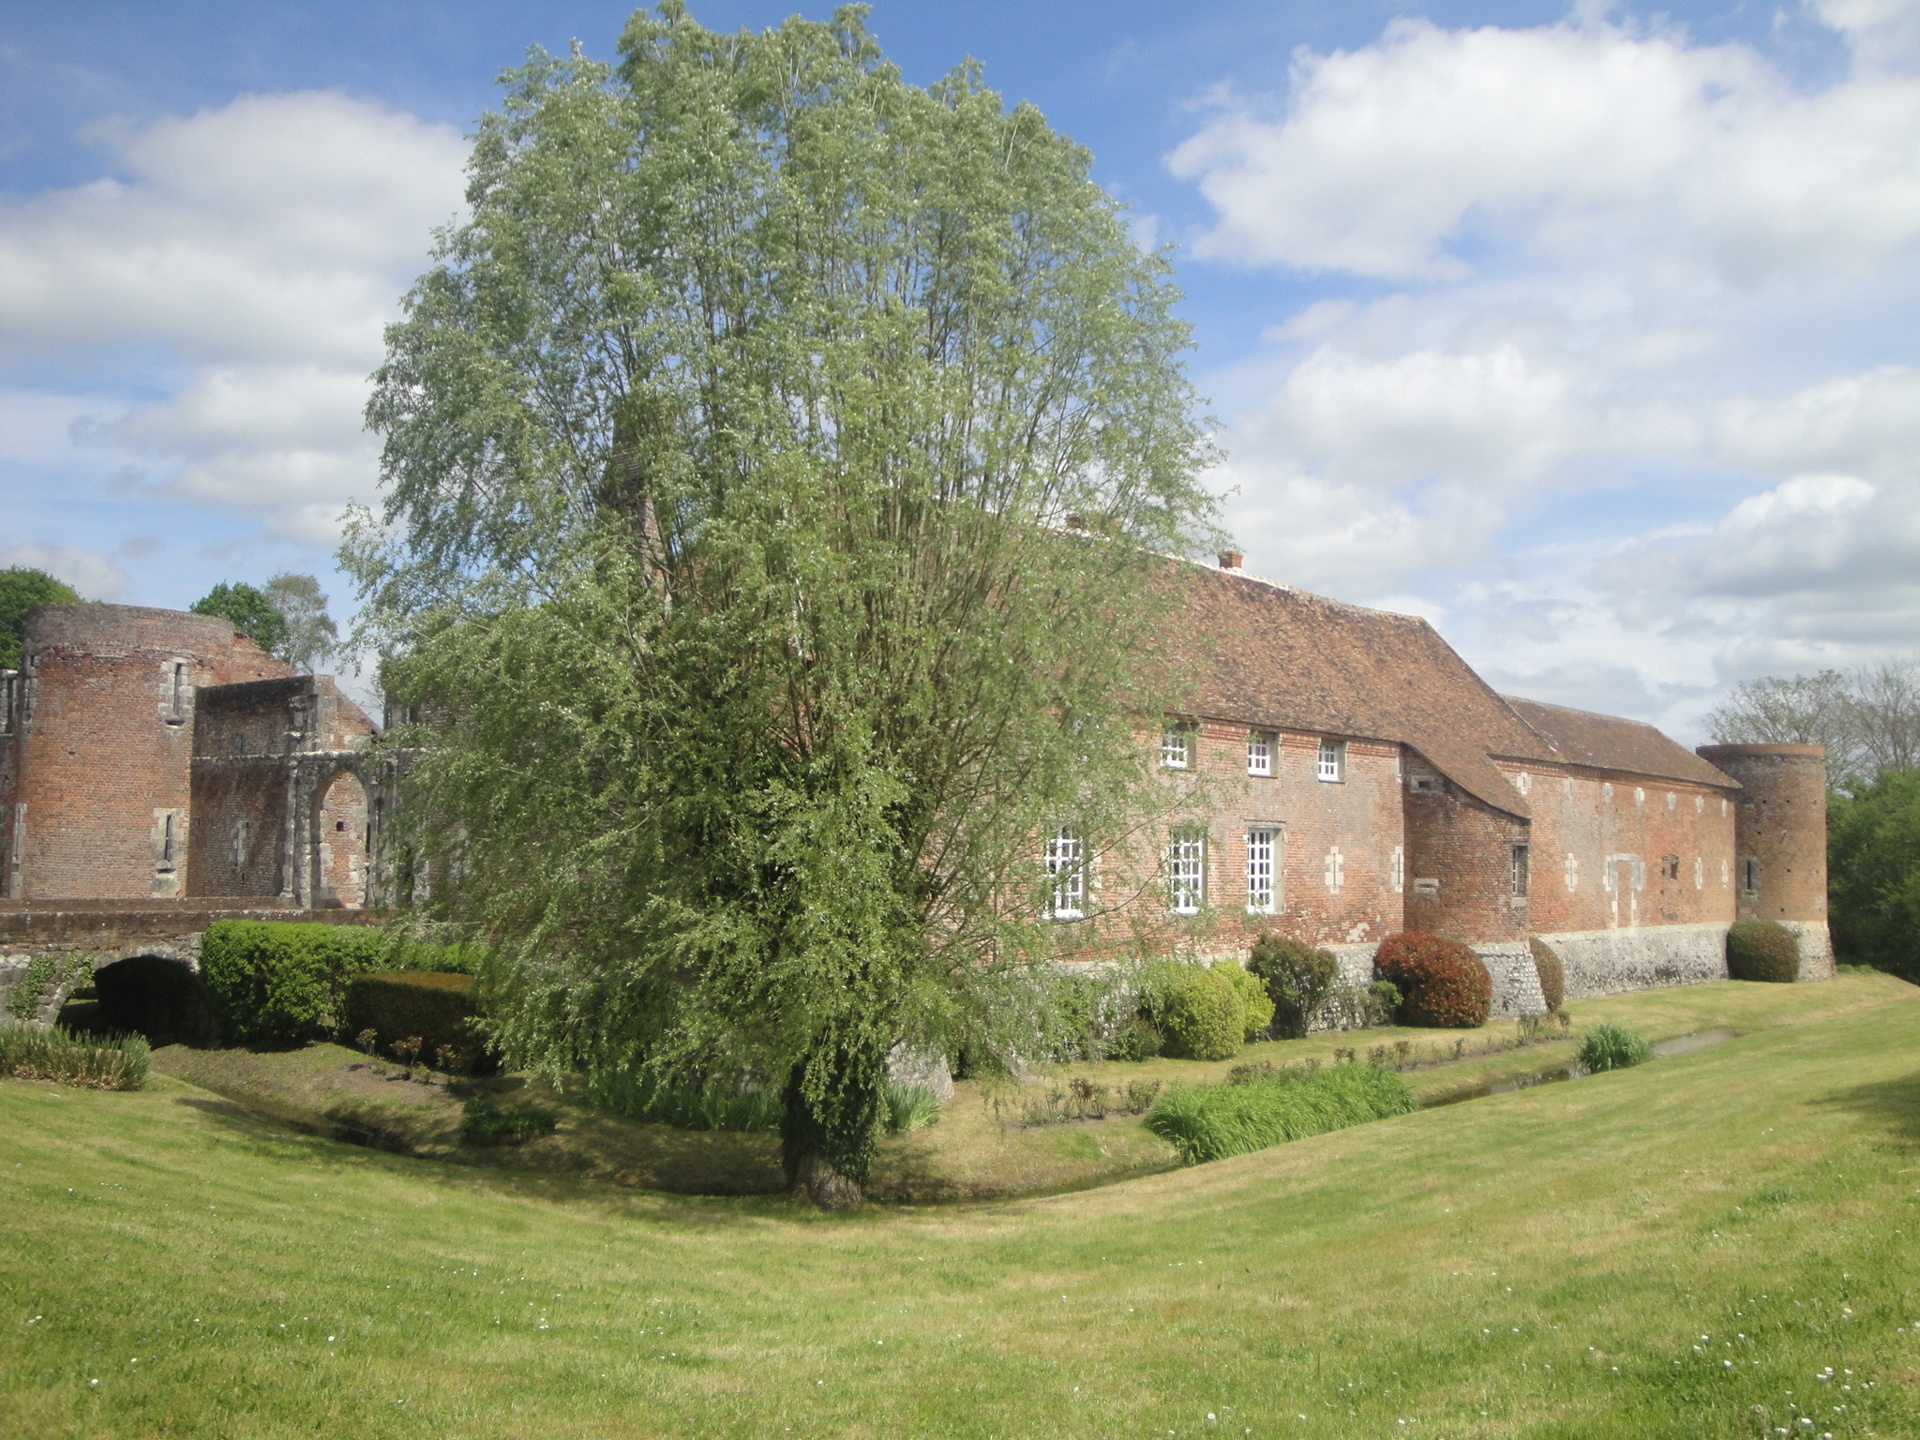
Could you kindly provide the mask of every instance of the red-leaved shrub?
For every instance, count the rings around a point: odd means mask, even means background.
[[[1374,960],[1379,976],[1398,987],[1404,998],[1399,1019],[1409,1025],[1442,1028],[1477,1028],[1487,1021],[1491,1003],[1491,976],[1479,958],[1464,944],[1422,932],[1410,931],[1387,936],[1379,946]]]

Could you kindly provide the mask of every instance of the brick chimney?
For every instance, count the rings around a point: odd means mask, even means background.
[[[1238,551],[1226,551],[1219,554],[1218,559],[1219,567],[1226,570],[1238,570],[1242,568],[1244,559],[1243,553]]]

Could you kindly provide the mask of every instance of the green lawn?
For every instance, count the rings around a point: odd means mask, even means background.
[[[1754,1034],[1639,1069],[1411,1115],[1220,1163],[1051,1199],[819,1216],[771,1199],[678,1199],[562,1177],[436,1164],[296,1136],[172,1077],[132,1095],[0,1081],[0,1433],[11,1435],[627,1436],[652,1434],[1067,1436],[1695,1436],[1920,1435],[1920,992],[1877,977],[1807,987],[1714,987],[1576,1006],[1583,1023],[1662,1007],[1680,1030],[1731,1023]]]

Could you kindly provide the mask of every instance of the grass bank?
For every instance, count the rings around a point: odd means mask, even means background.
[[[704,1200],[650,1195],[558,1176],[432,1164],[297,1135],[174,1078],[127,1095],[0,1081],[0,1383],[9,1434],[269,1436],[1052,1435],[1747,1437],[1776,1430],[1843,1436],[1920,1434],[1920,1210],[1920,992],[1904,991],[1637,1069],[1388,1120],[1217,1163],[1049,1200],[822,1216],[762,1198]]]

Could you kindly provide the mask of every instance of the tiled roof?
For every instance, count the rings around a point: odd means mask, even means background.
[[[1495,749],[1492,753],[1515,759],[1540,759],[1714,786],[1738,788],[1729,776],[1652,726],[1622,718],[1511,696],[1502,698],[1546,744],[1536,746],[1533,753]]]
[[[1193,566],[1190,606],[1199,653],[1191,656],[1199,671],[1194,713],[1268,727],[1409,744],[1459,786],[1503,812],[1529,817],[1527,803],[1488,758],[1490,754],[1521,754],[1540,747],[1540,740],[1422,618],[1354,606],[1240,573]]]

